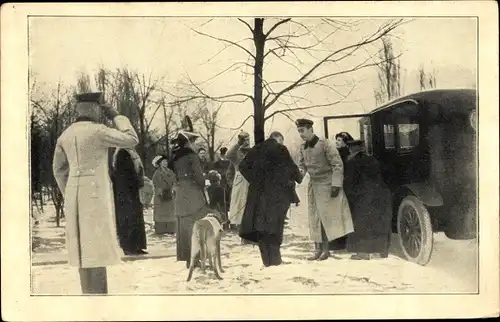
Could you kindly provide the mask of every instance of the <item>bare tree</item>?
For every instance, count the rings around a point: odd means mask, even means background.
[[[394,55],[393,45],[389,37],[382,37],[382,50],[380,53],[380,63],[377,67],[378,71],[379,88],[375,90],[375,96],[376,104],[378,105],[398,97],[401,95],[401,79],[399,55]]]
[[[154,149],[155,142],[152,142],[151,133],[154,129],[152,127],[154,121],[165,104],[164,98],[157,99],[156,95],[161,85],[163,78],[161,77],[153,79],[151,74],[147,76],[144,74],[124,68],[118,69],[113,72],[101,66],[95,76],[96,85],[98,90],[104,93],[105,100],[109,103],[117,106],[120,113],[128,117],[139,136],[139,144],[137,148],[138,152],[146,167],[146,172],[150,172],[150,162],[152,149]]]
[[[64,215],[64,201],[62,192],[59,189],[52,173],[52,157],[54,153],[57,140],[66,127],[73,122],[74,118],[73,98],[74,88],[65,88],[62,83],[58,82],[55,90],[50,94],[48,98],[40,97],[35,97],[34,92],[30,90],[30,101],[33,113],[37,123],[44,134],[39,142],[38,150],[40,154],[36,157],[40,171],[51,173],[49,177],[44,179],[44,184],[47,184],[56,212],[56,223],[59,228],[60,220]]]
[[[424,67],[420,67],[419,70],[419,79],[420,89],[423,90],[427,89],[436,88],[437,85],[436,80],[436,70],[434,69],[430,72],[426,72]]]
[[[207,100],[202,100],[199,106],[196,118],[201,128],[199,132],[201,138],[207,146],[209,155],[210,161],[215,161],[215,156],[216,152],[222,145],[221,141],[216,141],[216,135],[220,119],[219,118],[219,113],[224,103],[219,103],[217,107],[215,107],[208,103]]]
[[[265,122],[280,114],[291,118],[293,112],[304,111],[319,107],[333,106],[345,100],[356,85],[345,83],[341,85],[333,84],[334,80],[359,70],[372,66],[378,66],[381,62],[378,57],[378,51],[369,54],[370,46],[390,33],[403,23],[403,20],[386,21],[350,44],[339,48],[334,42],[335,36],[343,32],[348,34],[355,31],[364,22],[349,20],[318,19],[313,25],[291,19],[254,18],[252,23],[239,18],[238,20],[250,33],[250,37],[237,41],[219,37],[191,28],[195,33],[216,40],[224,45],[217,55],[229,48],[237,48],[249,57],[245,63],[241,61],[233,63],[227,68],[215,74],[210,80],[231,71],[250,67],[251,72],[242,72],[253,75],[253,93],[234,93],[223,95],[210,95],[201,88],[201,83],[197,84],[189,78],[189,85],[195,87],[198,91],[197,95],[176,98],[181,101],[203,98],[222,103],[231,102],[240,103],[253,102],[253,113],[244,120],[242,125],[252,117],[254,121],[254,136],[256,143],[264,140]],[[282,68],[292,68],[296,73],[296,78],[292,80],[267,80],[264,76],[264,71],[272,61],[281,64]],[[314,88],[320,88],[329,92],[325,97],[336,97],[322,102],[314,102],[307,94]],[[303,68],[305,59],[314,61],[307,68]],[[263,24],[268,21],[273,22],[266,31]],[[275,106],[285,106],[279,109]]]

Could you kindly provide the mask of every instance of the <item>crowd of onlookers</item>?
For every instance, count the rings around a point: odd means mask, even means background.
[[[228,149],[222,148],[216,162],[209,162],[206,149],[195,146],[198,135],[191,128],[179,131],[171,142],[171,155],[159,155],[152,161],[156,169],[151,180],[145,176],[143,163],[135,149],[139,139],[129,120],[112,107],[102,102],[102,93],[85,93],[77,96],[76,113],[78,117],[58,138],[53,159],[53,174],[64,197],[66,221],[67,246],[70,265],[79,267],[82,289],[86,293],[107,293],[106,266],[121,262],[120,248],[128,255],[146,254],[147,245],[143,207],[153,201],[154,230],[161,234],[175,234],[177,260],[190,265],[191,238],[194,223],[215,211],[222,214],[221,225],[237,231],[243,242],[257,243],[264,266],[284,264],[280,252],[285,222],[290,205],[300,202],[295,190],[296,184],[300,184],[307,173],[309,177],[307,189],[308,217],[310,238],[314,245],[314,253],[308,260],[325,260],[330,257],[330,247],[343,248],[352,253],[351,259],[371,259],[374,254],[387,257],[391,222],[391,196],[382,179],[377,160],[365,152],[363,140],[355,140],[346,132],[337,133],[334,144],[330,139],[317,137],[313,129],[313,121],[304,118],[296,121],[297,131],[304,142],[301,146],[298,164],[292,159],[280,132],[273,131],[268,138],[251,147],[249,134],[241,131],[236,143]],[[112,122],[112,127],[102,124],[103,115]]]

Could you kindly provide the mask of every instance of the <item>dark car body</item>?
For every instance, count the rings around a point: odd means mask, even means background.
[[[359,117],[360,138],[364,140],[367,153],[373,155],[380,163],[384,180],[390,186],[393,196],[394,206],[393,219],[396,224],[399,205],[404,198],[410,195],[416,196],[423,204],[429,213],[433,232],[442,231],[451,239],[467,239],[476,237],[477,178],[476,91],[472,89],[454,89],[423,91],[402,97],[385,104],[365,114],[336,117],[334,116],[325,117],[325,136],[329,137],[327,121],[331,119],[338,118]]]

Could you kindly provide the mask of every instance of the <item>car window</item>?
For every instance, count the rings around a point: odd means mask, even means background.
[[[403,153],[410,152],[413,148],[419,144],[419,124],[414,123],[412,124],[409,123],[405,124],[398,124],[398,131],[399,145],[398,143],[399,148],[398,152]]]
[[[390,151],[395,150],[396,146],[395,145],[395,135],[394,126],[391,124],[384,124],[384,142],[385,150],[389,150]]]

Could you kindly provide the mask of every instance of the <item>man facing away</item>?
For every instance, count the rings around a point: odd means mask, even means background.
[[[302,178],[299,169],[292,159],[288,150],[283,144],[283,135],[278,132],[273,132],[268,139],[250,149],[239,165],[241,173],[249,183],[248,197],[239,232],[241,238],[258,243],[261,256],[264,266],[278,265],[282,264],[280,249],[282,243],[285,219],[294,195],[295,182],[300,183]]]
[[[320,138],[313,133],[313,121],[306,119],[297,119],[296,124],[299,134],[305,142],[300,149],[299,167],[303,176],[309,172],[310,180],[308,186],[308,205],[310,236],[315,244],[315,254],[308,260],[326,260],[329,256],[329,246],[328,242],[353,232],[353,224],[347,199],[343,190],[343,163],[335,146],[331,144],[329,140]]]
[[[53,160],[53,173],[59,188],[64,196],[66,220],[66,245],[69,257],[69,265],[79,267],[81,288],[83,293],[107,293],[108,289],[107,285],[106,266],[120,263],[123,253],[120,249],[117,237],[113,193],[109,175],[108,158],[108,152],[110,147],[123,148],[132,148],[138,144],[138,137],[129,120],[124,116],[119,115],[117,111],[111,107],[102,104],[102,93],[85,93],[77,95],[76,111],[77,115],[76,121],[67,128],[57,140]],[[112,121],[115,128],[101,124],[102,114]]]

